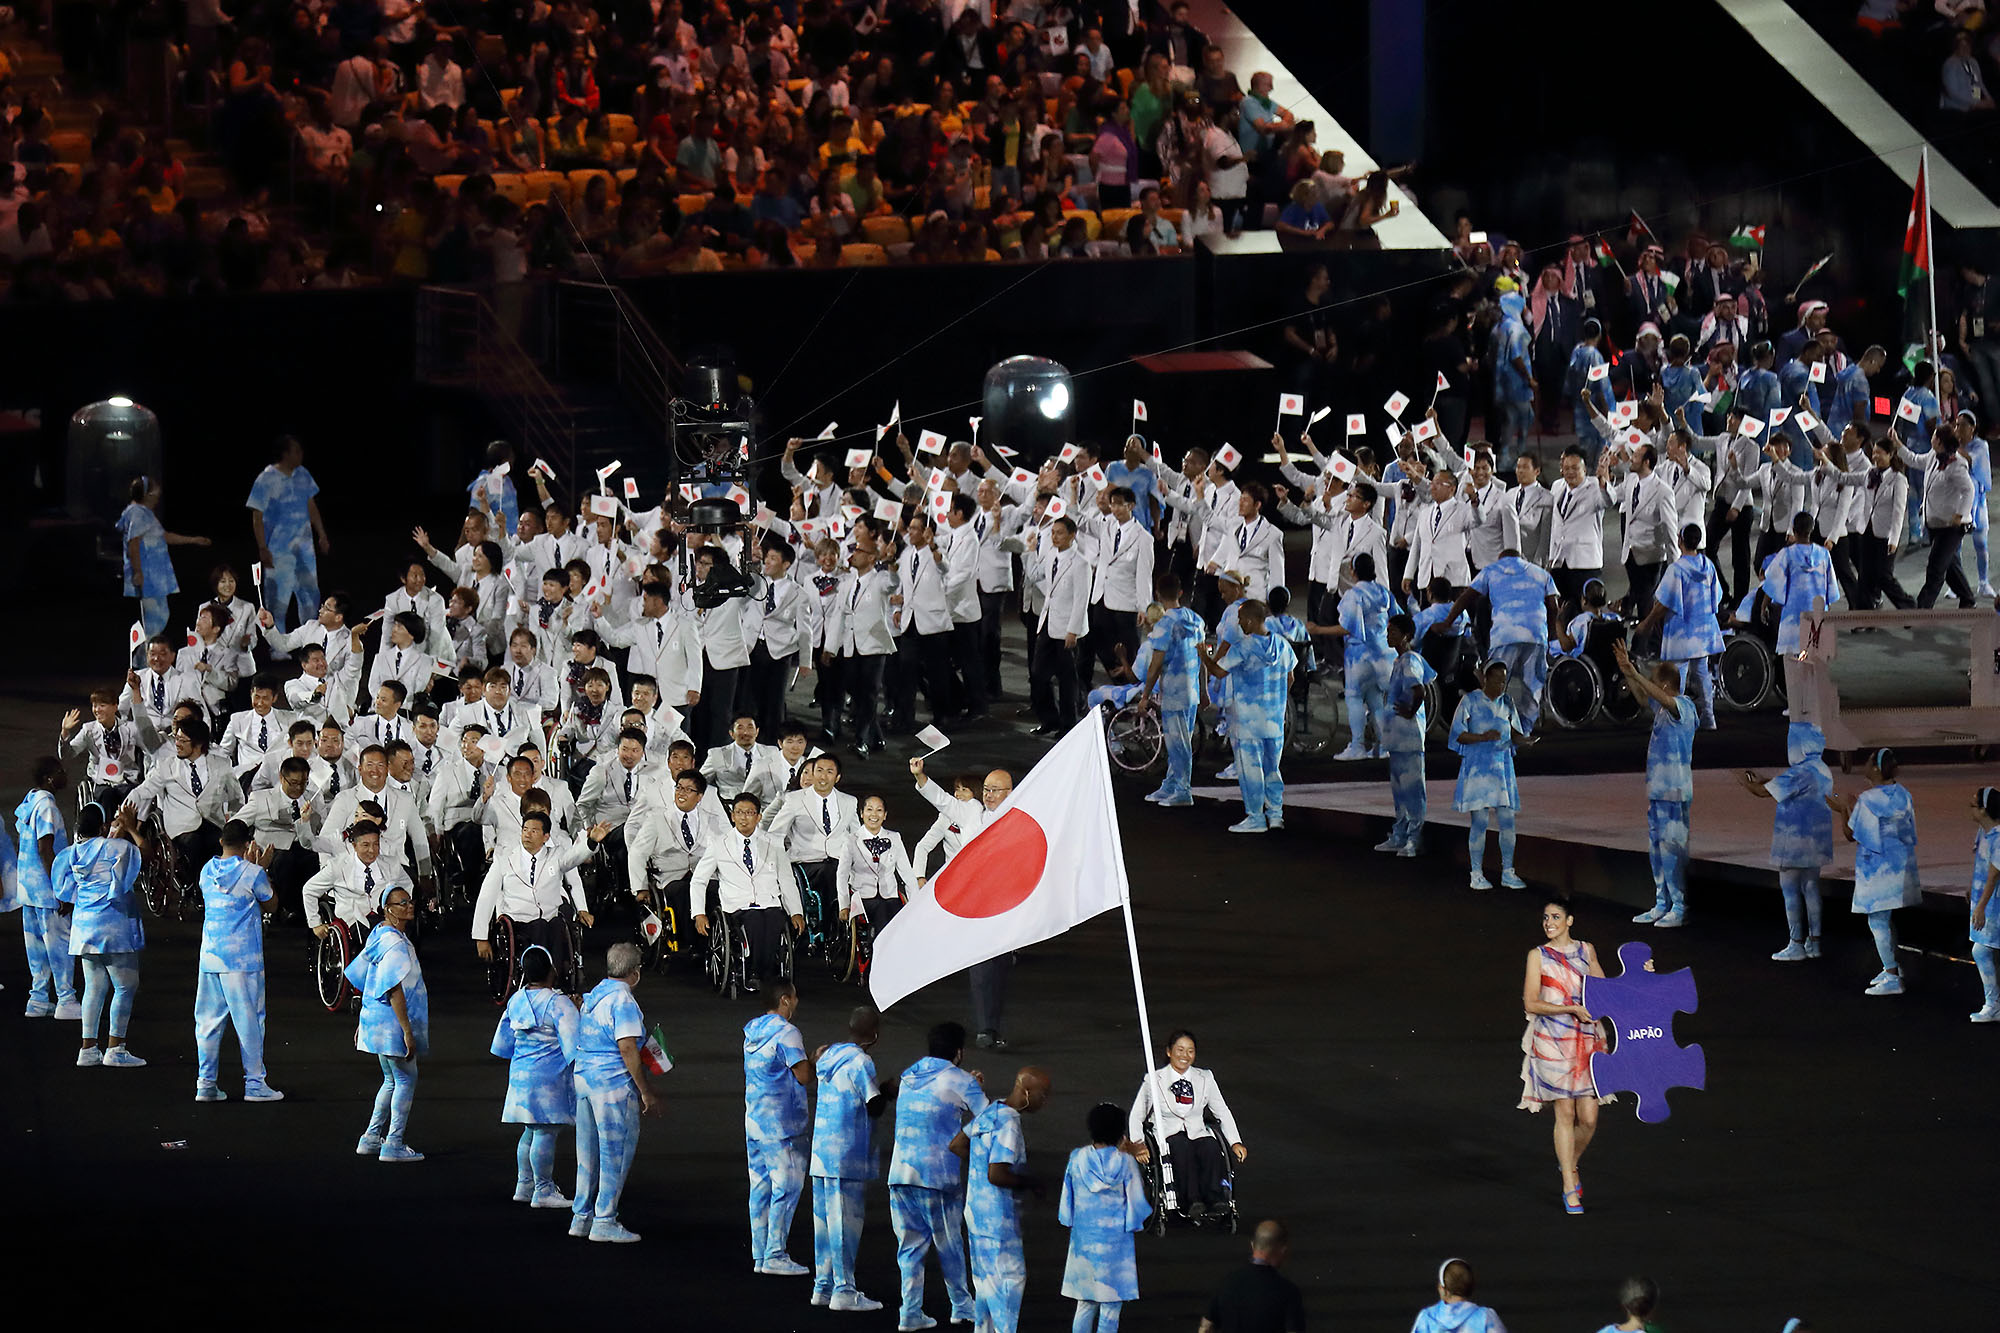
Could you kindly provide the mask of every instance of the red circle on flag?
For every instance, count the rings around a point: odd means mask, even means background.
[[[1041,879],[1048,852],[1046,834],[1033,817],[1018,808],[1010,811],[968,843],[937,878],[933,897],[939,907],[960,918],[984,918],[996,916],[1018,906],[1030,896]]]

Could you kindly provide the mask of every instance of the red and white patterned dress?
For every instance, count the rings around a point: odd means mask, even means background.
[[[1524,1056],[1521,1072],[1523,1092],[1519,1108],[1534,1112],[1551,1100],[1597,1096],[1590,1066],[1591,1056],[1607,1049],[1596,1024],[1587,1023],[1570,1013],[1530,1015],[1522,1044]],[[1583,944],[1574,942],[1565,949],[1541,946],[1540,1001],[1554,1005],[1581,1005],[1588,968]]]

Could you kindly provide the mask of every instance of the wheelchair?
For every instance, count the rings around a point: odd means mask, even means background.
[[[1113,764],[1122,772],[1142,773],[1163,765],[1166,747],[1162,718],[1158,710],[1147,707],[1136,695],[1127,705],[1115,709],[1105,703],[1107,749]],[[1196,763],[1201,759],[1211,730],[1202,707],[1198,707],[1190,739],[1191,754]]]
[[[517,931],[515,921],[503,914],[497,914],[489,928],[489,949],[492,956],[485,964],[487,989],[494,1004],[504,1006],[521,983],[520,962],[523,950],[527,947],[525,931]],[[563,978],[574,992],[583,974],[583,926],[566,905],[559,917],[563,930],[564,948],[561,955],[554,960]]]
[[[674,899],[685,902],[689,882],[684,878],[648,890],[648,902],[633,901],[637,912],[636,931],[644,968],[651,971],[665,971],[667,957],[682,952],[678,910],[673,904]]]
[[[1622,619],[1612,615],[1595,621],[1589,627],[1580,654],[1560,657],[1552,661],[1544,688],[1544,712],[1563,730],[1583,728],[1602,716],[1620,724],[1628,724],[1643,715],[1644,703],[1632,690],[1617,667],[1612,651],[1614,644],[1625,642],[1630,628]]]
[[[1459,702],[1464,696],[1479,688],[1477,654],[1469,635],[1440,632],[1435,627],[1420,641],[1419,652],[1437,677],[1422,686],[1428,726],[1448,731]]]
[[[1199,1221],[1188,1215],[1178,1194],[1170,1156],[1157,1136],[1153,1117],[1147,1117],[1143,1132],[1150,1159],[1141,1168],[1148,1199],[1154,1209],[1150,1225],[1156,1236],[1165,1236],[1171,1216],[1178,1217],[1194,1226],[1214,1226],[1234,1235],[1240,1228],[1240,1218],[1235,1187],[1238,1164],[1223,1135],[1219,1119],[1208,1113],[1203,1120],[1221,1148],[1225,1205],[1219,1213],[1212,1212]]]
[[[1786,702],[1783,668],[1776,649],[1775,608],[1760,589],[1747,624],[1735,625],[1727,618],[1724,623],[1730,625],[1716,668],[1717,703],[1734,712],[1752,712],[1773,702]]]
[[[358,994],[347,980],[346,969],[365,943],[370,928],[367,923],[356,925],[345,922],[335,915],[332,895],[325,895],[320,898],[322,920],[330,927],[325,937],[312,936],[311,964],[318,998],[329,1013],[358,1008]]]
[[[750,946],[747,927],[721,912],[717,895],[712,884],[707,897],[707,916],[710,926],[702,946],[704,971],[712,987],[727,1000],[744,992],[750,966]],[[778,975],[784,980],[795,981],[800,942],[787,919],[778,932]],[[812,930],[812,918],[807,916],[807,932]]]
[[[138,885],[143,905],[150,914],[164,919],[171,914],[176,919],[185,919],[188,894],[184,881],[180,851],[166,832],[159,811],[156,807],[147,817],[142,828],[142,859]]]
[[[789,955],[801,954],[831,963],[837,956],[845,957],[846,941],[836,938],[836,931],[840,924],[832,904],[825,902],[801,867],[794,864],[792,868],[800,899],[801,911],[805,924],[803,933],[796,940],[787,929],[784,950]],[[788,978],[794,975],[788,962],[782,973]]]
[[[872,959],[874,929],[873,922],[860,915],[852,914],[844,925],[844,936],[828,954],[829,971],[836,982],[850,982],[865,986]]]

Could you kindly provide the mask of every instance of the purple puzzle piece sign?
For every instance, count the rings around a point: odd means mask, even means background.
[[[1629,942],[1617,949],[1622,972],[1616,977],[1585,978],[1583,1004],[1590,1013],[1611,1022],[1616,1035],[1613,1051],[1592,1056],[1592,1073],[1599,1093],[1630,1092],[1637,1097],[1637,1119],[1651,1124],[1666,1120],[1670,1113],[1666,1093],[1670,1087],[1705,1089],[1705,1055],[1700,1045],[1680,1046],[1673,1037],[1674,1012],[1696,1012],[1698,997],[1690,969],[1660,974],[1644,970],[1652,955],[1649,944]]]

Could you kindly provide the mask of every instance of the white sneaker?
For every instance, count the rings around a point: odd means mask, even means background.
[[[920,1313],[911,1320],[899,1323],[898,1333],[922,1333],[937,1326],[937,1321],[933,1318]]]
[[[1807,938],[1804,945],[1805,954],[1808,959],[1816,959],[1821,957],[1821,944],[1818,936],[1812,936]]]
[[[38,997],[29,999],[24,1008],[24,1016],[28,1018],[44,1018],[53,1016],[56,1007],[51,1003]]]
[[[816,1289],[811,1294],[810,1303],[815,1306],[825,1307],[829,1305],[831,1300],[831,1293]]]
[[[1231,833],[1246,834],[1257,834],[1266,832],[1268,828],[1265,822],[1247,815],[1243,820],[1229,827],[1227,831]]]
[[[109,1048],[103,1053],[102,1064],[106,1067],[133,1068],[144,1067],[148,1062],[144,1059],[132,1054],[127,1047],[122,1045]]]
[[[1284,827],[1284,820],[1282,814],[1267,815],[1266,822],[1266,827],[1271,830],[1282,830]]]
[[[812,1272],[810,1268],[794,1260],[788,1255],[781,1255],[776,1258],[767,1260],[756,1269],[764,1275],[790,1277],[806,1275]]]
[[[1653,924],[1667,914],[1667,909],[1656,906],[1647,911],[1633,917],[1632,922],[1640,924]]]
[[[641,1238],[638,1234],[626,1228],[615,1219],[598,1219],[593,1221],[587,1237],[593,1242],[600,1243],[625,1244],[638,1242]]]
[[[1396,852],[1396,856],[1404,858],[1415,858],[1419,853],[1417,845],[1413,842],[1400,846]]]
[[[1969,1016],[1972,1023],[1989,1023],[2000,1022],[2000,1005],[1988,1004],[1978,1011]]]
[[[425,1155],[401,1142],[393,1140],[385,1140],[378,1156],[382,1163],[410,1163],[419,1162],[425,1159]]]
[[[559,1188],[551,1186],[546,1191],[535,1193],[532,1198],[530,1206],[536,1209],[570,1209],[573,1200],[563,1195]]]
[[[588,1236],[593,1223],[592,1217],[588,1214],[575,1214],[568,1229],[568,1236],[580,1238]]]
[[[525,1180],[517,1179],[511,1198],[512,1203],[530,1203],[534,1196],[534,1183],[531,1178]]]
[[[1377,852],[1399,852],[1404,844],[1393,835],[1374,847],[1373,850]]]
[[[1500,882],[1502,886],[1511,890],[1521,890],[1528,887],[1526,882],[1512,868],[1504,871]]]
[[[82,1013],[80,1001],[74,999],[56,1004],[53,1013],[53,1018],[64,1021],[75,1021],[81,1019]]]
[[[227,1100],[227,1094],[215,1084],[198,1084],[194,1096],[195,1102],[221,1102]]]
[[[1807,960],[1808,955],[1801,940],[1791,940],[1786,948],[1772,955],[1772,961],[1787,962]]]
[[[273,1102],[285,1100],[285,1093],[263,1083],[246,1083],[244,1091],[244,1101],[249,1102]]]
[[[1239,776],[1236,764],[1233,762],[1215,775],[1217,781],[1223,781],[1236,780]]]
[[[1888,975],[1868,987],[1864,993],[1870,996],[1882,996],[1899,995],[1903,993],[1903,984],[1900,975]]]
[[[103,1063],[103,1052],[96,1046],[85,1048],[79,1048],[76,1061],[77,1067],[90,1067],[97,1066]]]
[[[830,1308],[835,1311],[869,1312],[881,1310],[882,1303],[872,1299],[857,1291],[840,1291],[831,1296]]]
[[[1472,870],[1469,876],[1469,887],[1474,890],[1481,891],[1489,890],[1493,887],[1490,881],[1478,870]]]
[[[1377,760],[1387,759],[1390,753],[1385,749],[1378,746],[1368,751],[1366,758]]]
[[[1161,808],[1173,808],[1190,807],[1195,803],[1190,795],[1179,797],[1169,797],[1160,799],[1157,803]]]
[[[1163,798],[1163,790],[1157,790],[1153,792],[1145,795],[1142,799],[1149,803],[1156,803]]]
[[[1371,757],[1370,752],[1363,747],[1351,744],[1334,756],[1333,760],[1345,762],[1365,760]]]
[[[374,1156],[379,1154],[384,1142],[384,1137],[370,1133],[365,1133],[358,1139],[355,1151],[357,1155]]]
[[[1983,598],[1992,599],[1996,598],[1996,590],[1990,582],[1981,581],[1976,591],[1976,595]]]
[[[1656,928],[1676,928],[1684,925],[1684,914],[1678,910],[1670,910],[1664,915],[1660,917],[1653,923]]]

